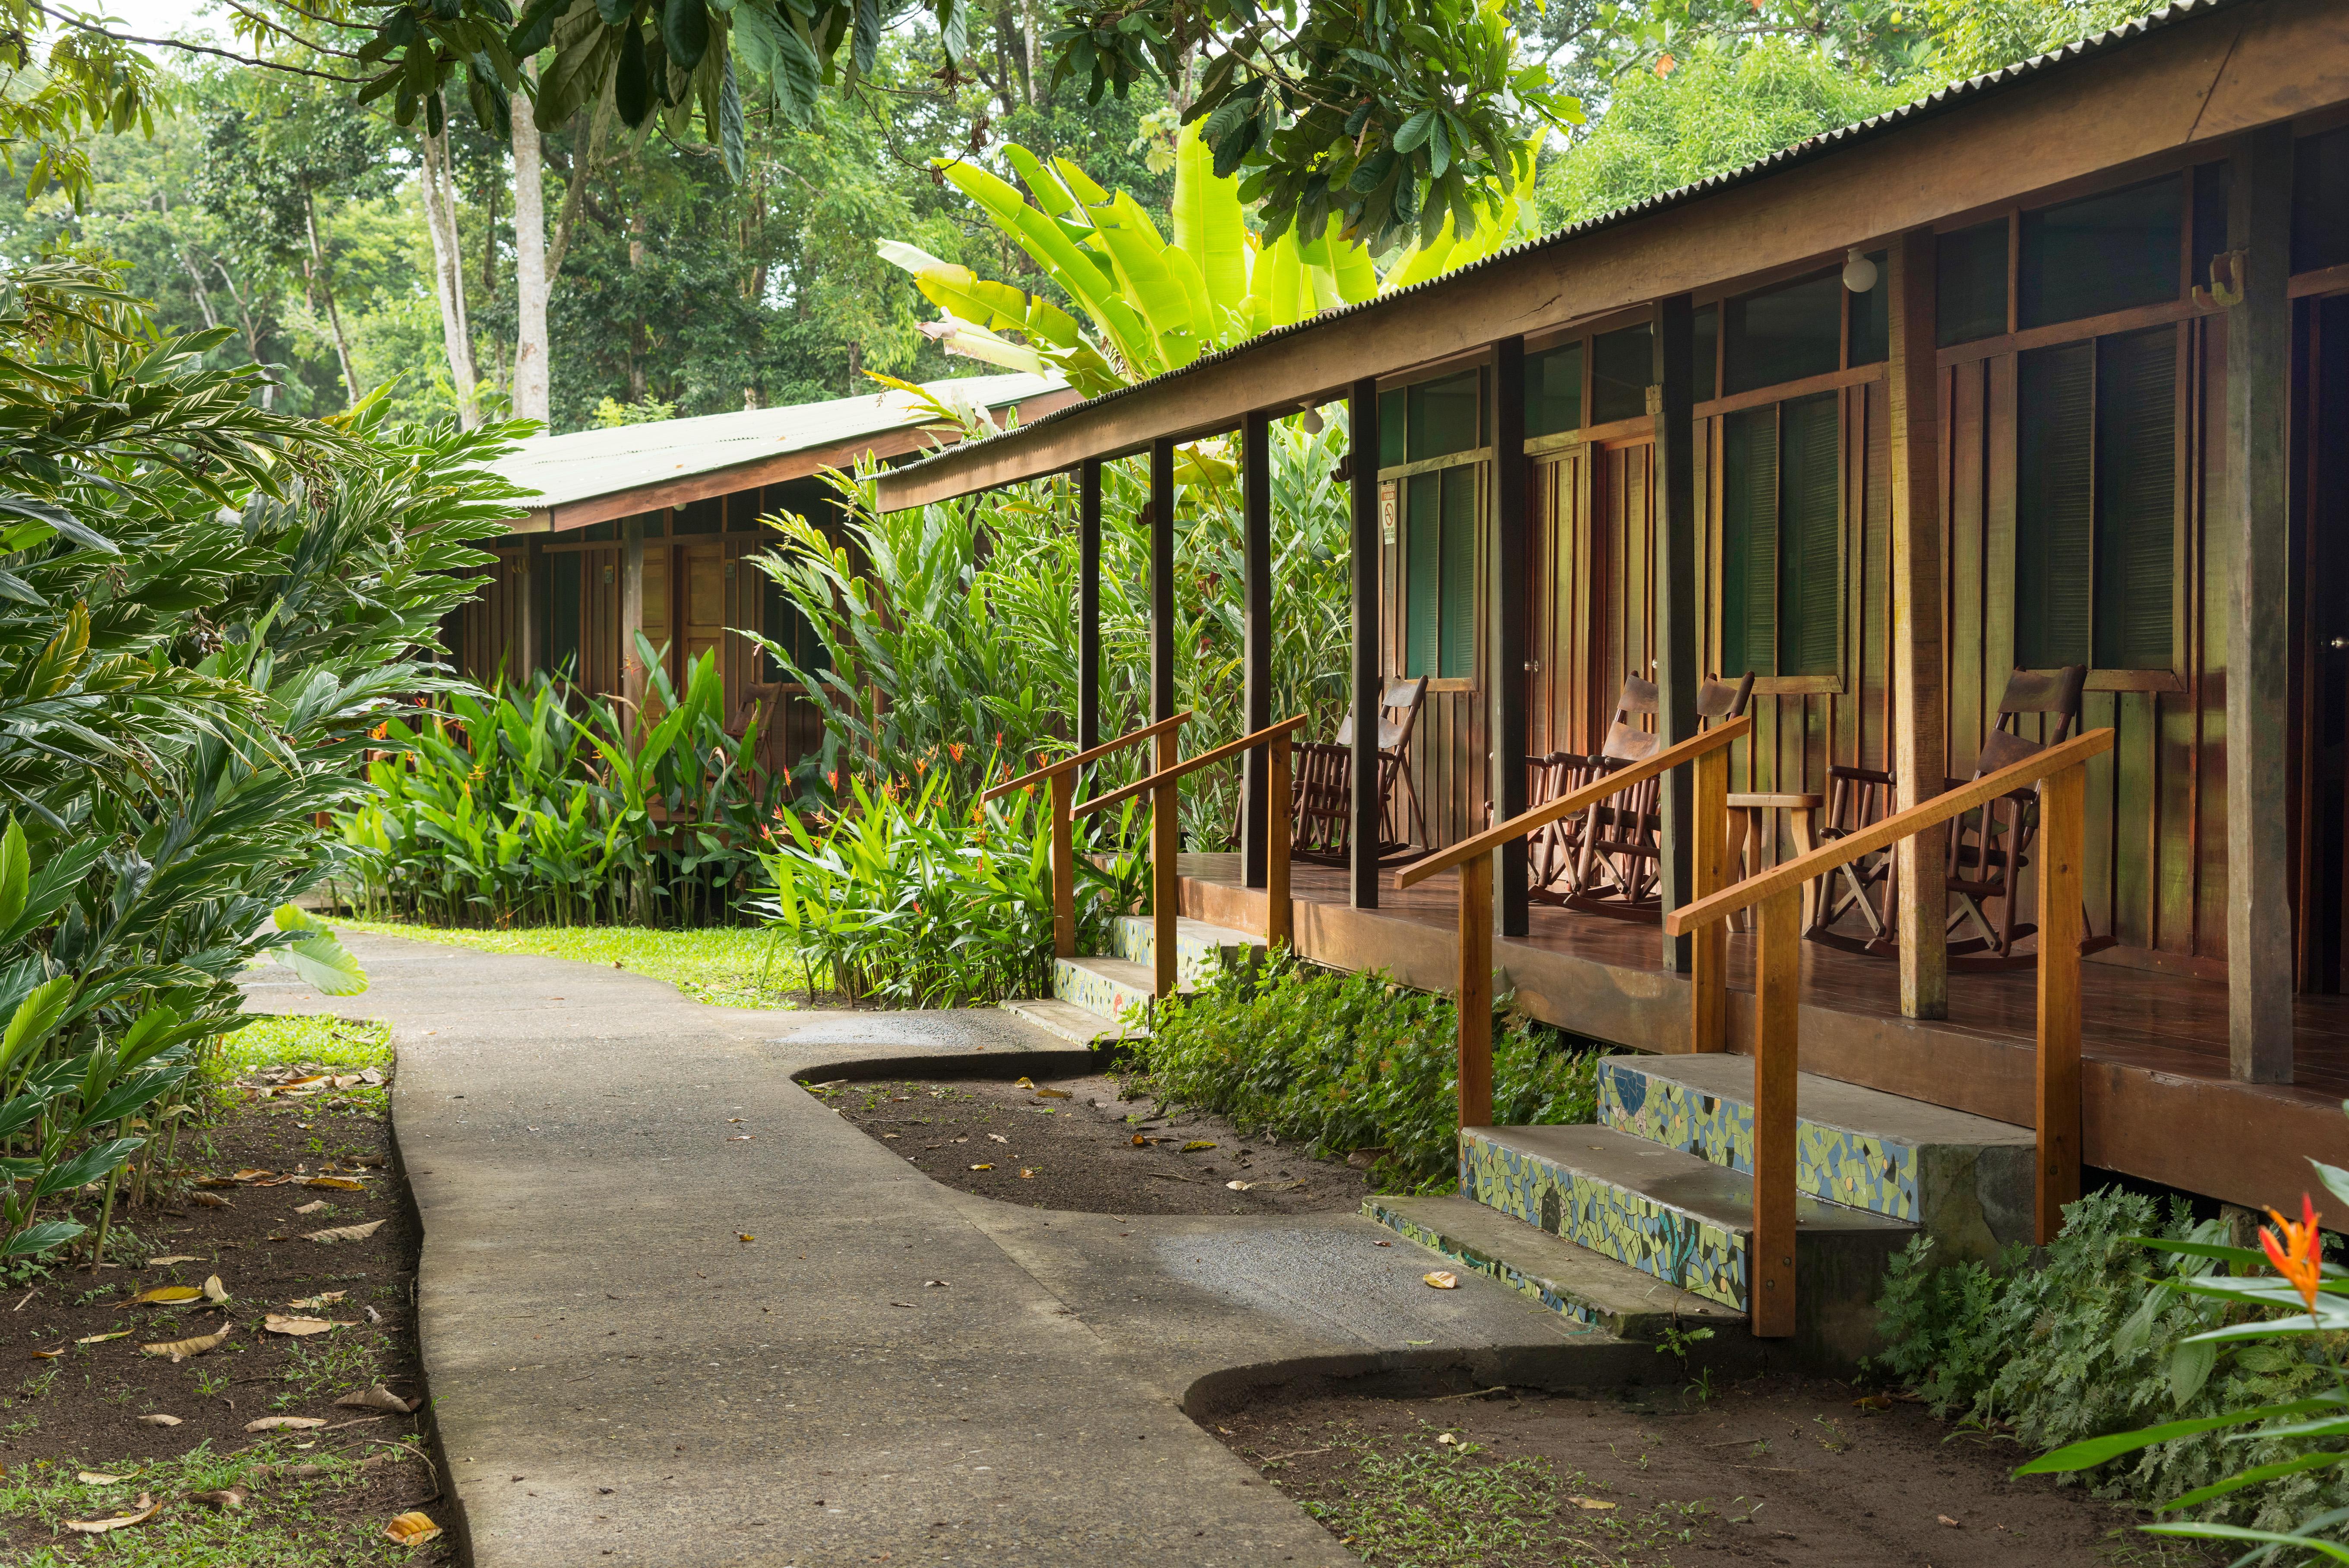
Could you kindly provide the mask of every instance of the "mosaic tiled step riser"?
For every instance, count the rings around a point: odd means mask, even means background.
[[[1483,1274],[1554,1312],[1595,1328],[1605,1329],[1609,1326],[1604,1315],[1589,1303],[1557,1291],[1504,1261],[1442,1234],[1371,1199],[1363,1211],[1371,1219],[1412,1241],[1456,1262],[1464,1267]]]
[[[1480,1202],[1689,1291],[1741,1311],[1747,1309],[1745,1237],[1615,1184],[1582,1175],[1536,1157],[1483,1140],[1470,1130],[1461,1140],[1462,1192]]]
[[[1651,1078],[1619,1057],[1601,1061],[1599,1075],[1599,1120],[1604,1125],[1744,1173],[1752,1171],[1754,1131],[1751,1105],[1710,1096],[1685,1085]],[[1919,1150],[1914,1145],[1802,1119],[1797,1121],[1797,1186],[1800,1192],[1820,1200],[1912,1222],[1921,1222]]]
[[[1112,1020],[1123,1020],[1129,1008],[1146,1008],[1153,997],[1147,986],[1128,985],[1067,959],[1055,960],[1053,995]]]
[[[1209,965],[1218,957],[1243,962],[1260,949],[1253,944],[1228,944],[1209,940],[1178,923],[1176,942],[1176,984],[1178,990],[1194,990],[1203,985]],[[1116,955],[1148,967],[1154,964],[1155,942],[1154,923],[1149,917],[1122,917],[1114,923],[1112,944]]]

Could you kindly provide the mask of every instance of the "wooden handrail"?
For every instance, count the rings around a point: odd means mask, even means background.
[[[1870,854],[2111,749],[2115,733],[2107,728],[2088,731],[1944,793],[1671,912],[1665,918],[1665,930],[1672,935],[1686,934],[1812,880],[1864,855]]]
[[[1187,710],[1130,732],[1112,740],[1054,762],[1022,776],[984,790],[979,798],[982,804],[1093,761],[1184,724],[1194,716]]]
[[[1115,804],[1164,784],[1170,784],[1188,773],[1266,744],[1275,737],[1306,725],[1309,716],[1299,714],[1173,765],[1113,791],[1075,805],[1071,815],[1081,815]]]
[[[1749,736],[1753,722],[1750,716],[1741,716],[1663,749],[1637,763],[1617,770],[1401,869],[1396,874],[1397,886],[1407,888],[1472,859],[1485,855],[1504,843],[1601,802],[1622,790]]]

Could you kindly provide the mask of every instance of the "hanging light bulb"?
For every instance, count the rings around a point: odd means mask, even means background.
[[[1843,285],[1852,294],[1866,294],[1875,286],[1878,276],[1878,266],[1856,246],[1848,250],[1842,273]]]
[[[1308,407],[1303,412],[1299,422],[1303,431],[1309,435],[1319,435],[1324,428],[1324,422],[1319,409],[1319,405]]]

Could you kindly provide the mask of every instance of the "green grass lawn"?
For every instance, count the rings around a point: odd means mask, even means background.
[[[768,930],[733,927],[682,931],[616,926],[496,930],[440,928],[396,923],[336,920],[335,927],[464,946],[492,953],[539,955],[616,966],[671,983],[688,998],[715,1006],[745,1008],[774,1008],[793,1006],[787,994],[800,990],[802,977]]]

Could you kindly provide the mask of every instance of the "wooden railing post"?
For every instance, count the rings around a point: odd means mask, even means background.
[[[1057,957],[1076,957],[1076,935],[1073,900],[1074,867],[1071,810],[1077,781],[1075,769],[1053,772],[1050,780],[1054,953]]]
[[[1476,855],[1459,865],[1457,1087],[1459,1125],[1464,1128],[1492,1126],[1492,997],[1493,855]]]
[[[2085,851],[2085,764],[2068,766],[2039,784],[2038,909],[2035,1236],[2038,1245],[2051,1243],[2062,1226],[2062,1208],[2079,1198],[2081,1184],[2081,1040],[2080,946],[2083,935],[2082,865]]]
[[[1290,894],[1290,858],[1291,838],[1290,805],[1291,732],[1284,729],[1268,742],[1266,758],[1264,839],[1268,907],[1266,936],[1268,946],[1294,947],[1294,909]]]
[[[1152,839],[1154,996],[1164,999],[1174,994],[1176,971],[1177,858],[1179,848],[1179,780],[1169,779],[1154,788]],[[1156,771],[1171,769],[1177,762],[1177,737],[1171,728],[1155,738]]]
[[[1753,1228],[1748,1253],[1748,1293],[1752,1331],[1756,1337],[1788,1337],[1795,1332],[1795,1282],[1797,1165],[1796,1105],[1802,894],[1799,884],[1771,893],[1759,906],[1752,1191]]]
[[[1729,751],[1719,748],[1696,758],[1692,809],[1694,833],[1692,872],[1692,899],[1702,899],[1728,884],[1728,813]],[[1714,921],[1692,933],[1692,975],[1693,994],[1692,1052],[1717,1052],[1726,1049],[1726,923]]]

